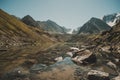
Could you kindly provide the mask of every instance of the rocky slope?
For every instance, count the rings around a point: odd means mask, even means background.
[[[112,46],[113,45],[119,45],[120,43],[120,23],[119,21],[116,25],[111,28],[111,30],[103,32],[97,39],[95,39],[99,44],[99,42],[103,42],[104,44],[108,44]],[[100,43],[100,44],[101,44],[102,43]]]
[[[85,33],[91,34],[94,33],[99,33],[103,31],[110,30],[110,26],[109,26],[103,21],[97,18],[93,18],[95,17],[92,18],[83,25],[78,32],[78,34]]]

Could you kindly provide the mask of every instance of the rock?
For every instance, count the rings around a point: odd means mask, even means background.
[[[90,56],[83,60],[84,63],[91,64],[96,62],[97,60],[96,56],[94,55],[96,54],[91,54]]]
[[[65,53],[71,57],[74,55],[72,54],[74,53],[70,52]]]
[[[109,75],[110,74],[105,72],[94,70],[90,70],[92,71],[89,71],[87,75],[88,75],[88,80],[110,80]]]
[[[55,61],[59,62],[63,60],[63,57],[61,56],[56,58],[55,57]]]
[[[110,61],[106,64],[109,66],[114,69],[118,68],[117,67],[115,63],[114,65],[114,63]]]
[[[48,66],[49,69],[53,69],[58,68],[56,69],[61,68],[65,68],[65,66],[73,67],[77,65],[75,64],[74,64],[70,57],[66,57],[65,59],[59,62],[56,62],[55,64]]]
[[[22,67],[19,67],[15,68],[8,73],[17,74],[28,74],[29,72],[29,71]]]
[[[33,65],[37,63],[38,62],[34,59],[29,59],[25,61],[23,61],[25,62],[21,65],[27,68],[31,68]]]
[[[81,49],[74,47],[70,47],[71,50],[73,50],[73,52],[77,52]]]
[[[105,64],[104,64],[100,66],[102,68],[100,70],[105,72],[110,73],[110,75],[114,76],[118,75],[118,72],[116,70]]]
[[[84,50],[86,51],[83,51],[79,53],[78,53],[76,57],[72,58],[73,61],[79,64],[88,64],[95,63],[96,62],[96,58],[95,54],[94,54],[88,50]]]
[[[115,59],[115,62],[119,62],[120,60],[119,59]]]
[[[110,53],[110,46],[106,46],[104,47],[101,48],[102,51]]]
[[[35,64],[31,67],[30,72],[38,72],[38,73],[43,71],[48,67],[44,64]]]
[[[113,80],[120,80],[120,75],[114,78],[111,79]]]
[[[86,71],[88,70],[81,68],[83,67],[77,67],[74,72],[74,76],[75,80],[87,80],[86,73],[87,75]]]
[[[120,49],[119,48],[118,53],[120,53]]]

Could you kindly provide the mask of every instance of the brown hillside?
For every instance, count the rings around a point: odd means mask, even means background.
[[[19,20],[10,15],[5,12],[1,10],[0,11],[0,35],[1,39],[0,37],[0,42],[6,42],[4,43],[11,42],[9,43],[14,42],[37,42],[35,41],[43,42],[41,41],[45,42],[49,41],[49,42],[53,40],[48,38],[50,37],[49,36],[45,34],[45,32],[39,29],[31,28]]]
[[[30,58],[26,56],[32,55],[38,52],[39,51],[40,51],[47,48],[53,44],[54,42],[55,44],[56,39],[52,37],[51,36],[51,35],[47,33],[40,29],[32,27],[30,27],[25,24],[19,20],[12,16],[2,10],[0,10],[0,76],[9,71],[22,64],[26,61],[30,59]],[[20,44],[27,44],[25,43],[29,44],[28,43],[32,45],[33,46],[28,46],[26,47]],[[16,46],[17,45],[19,46]],[[6,46],[8,47],[5,47]]]

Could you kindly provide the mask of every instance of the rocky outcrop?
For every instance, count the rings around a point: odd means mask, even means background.
[[[69,55],[72,56],[72,59],[75,63],[80,64],[88,64],[95,63],[97,60],[95,54],[94,54],[89,50],[85,49],[81,49],[73,47],[70,48],[72,52],[69,52],[65,53]]]
[[[116,76],[118,77],[112,78],[112,80],[120,80],[120,75]]]
[[[76,63],[79,64],[89,64],[97,62],[96,61],[96,57],[93,53],[85,54],[87,52],[85,51],[84,50],[83,55],[79,56],[81,55],[79,55],[71,59]],[[85,52],[85,53],[84,54],[84,52]]]
[[[110,80],[109,75],[110,74],[105,72],[94,70],[90,70],[92,71],[89,71],[87,75],[88,75],[88,80]]]

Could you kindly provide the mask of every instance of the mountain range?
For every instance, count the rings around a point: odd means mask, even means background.
[[[22,21],[26,24],[30,26],[31,26],[35,27],[40,28],[50,33],[64,34],[68,32],[70,29],[68,29],[59,25],[53,21],[52,20],[42,21],[36,21],[29,15],[28,15],[24,17],[20,20]]]
[[[0,43],[6,44],[10,43],[13,44],[11,43],[22,42],[31,42],[29,43],[39,41],[41,42],[39,43],[44,42],[54,42],[56,39],[52,37],[51,36],[49,33],[56,33],[63,34],[67,33],[70,29],[68,29],[64,27],[59,26],[58,24],[50,20],[44,21],[37,21],[35,20],[29,15],[26,16],[21,19],[16,17],[12,15],[10,15],[2,10],[0,10],[0,37],[1,37],[0,39]],[[119,31],[119,27],[118,29],[114,27],[115,28],[111,28],[112,27],[108,25],[108,22],[115,22],[116,20],[116,25],[118,21],[119,22],[120,17],[119,13],[117,14],[116,12],[116,14],[104,16],[102,20],[97,18],[93,17],[88,21],[80,28],[78,28],[78,32],[76,31],[73,32],[79,34],[93,34],[100,33],[106,31],[112,30],[113,29],[115,31],[116,29],[118,33]],[[115,32],[113,32],[113,33],[117,33]],[[55,36],[57,36],[56,34]]]

